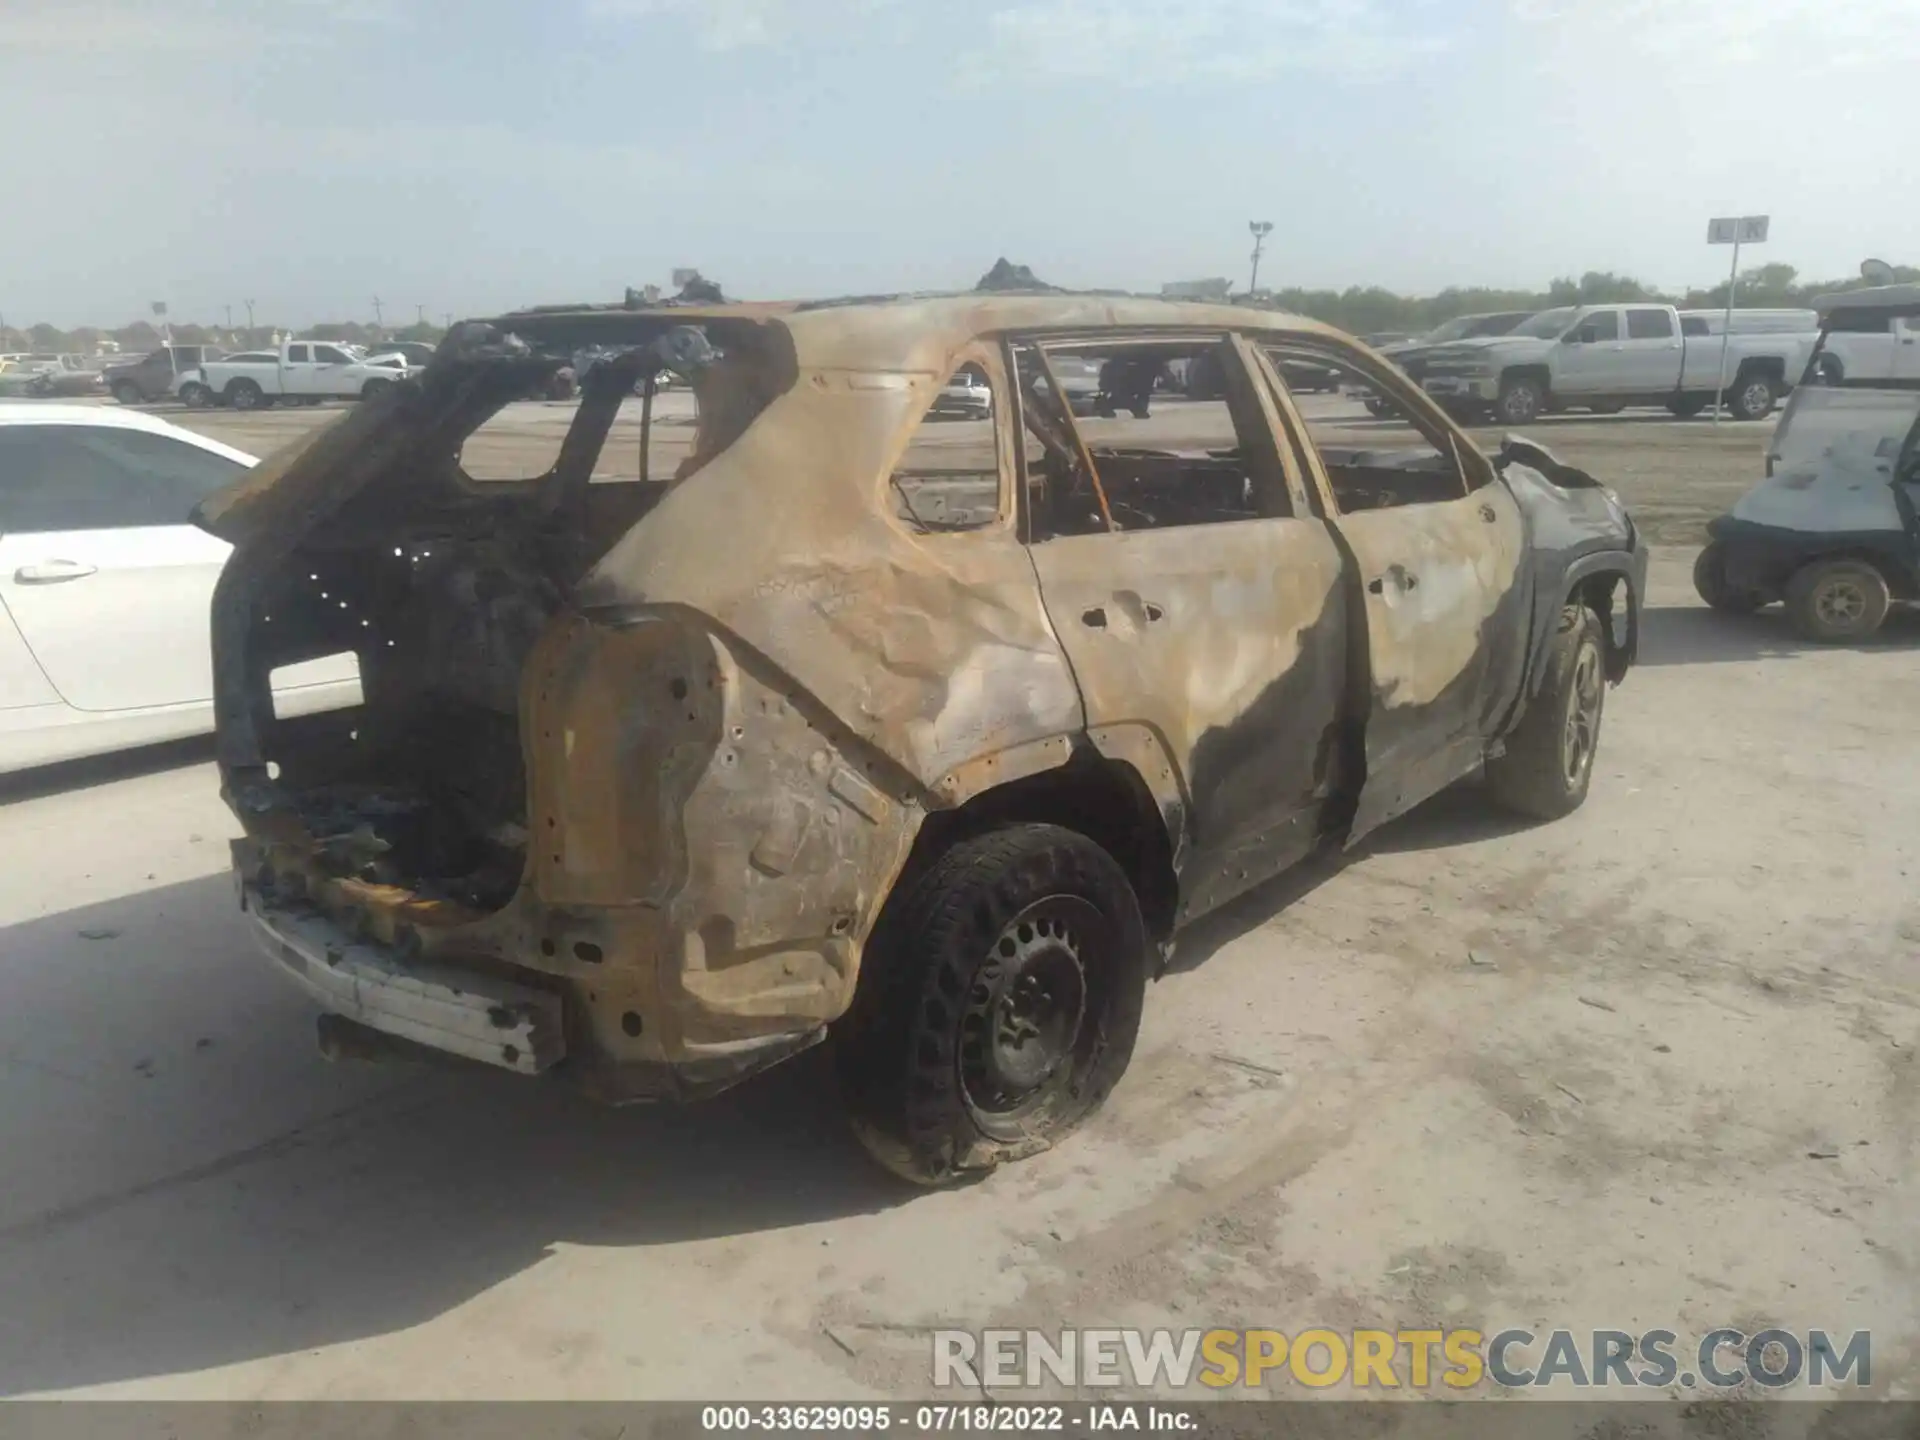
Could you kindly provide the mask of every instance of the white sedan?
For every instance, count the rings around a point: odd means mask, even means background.
[[[208,732],[214,728],[209,621],[211,594],[230,547],[190,523],[199,500],[228,486],[256,463],[254,457],[141,412],[81,405],[0,405],[0,772]],[[351,656],[332,656],[274,672],[275,712],[284,717],[360,703],[357,664]]]

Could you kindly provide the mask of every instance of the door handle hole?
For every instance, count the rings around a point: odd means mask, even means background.
[[[1099,607],[1094,607],[1083,612],[1081,620],[1084,625],[1090,628],[1102,629],[1106,627],[1107,619],[1104,609]]]

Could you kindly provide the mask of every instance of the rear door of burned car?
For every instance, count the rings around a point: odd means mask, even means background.
[[[1112,330],[1095,334],[1013,337],[1008,352],[1021,410],[1023,529],[1049,616],[1078,681],[1090,733],[1101,750],[1136,766],[1156,794],[1177,788],[1185,835],[1177,835],[1182,915],[1198,914],[1267,877],[1309,849],[1328,823],[1341,778],[1341,722],[1348,676],[1349,610],[1339,550],[1325,521],[1308,512],[1303,474],[1278,441],[1278,416],[1254,378],[1252,353],[1231,335]],[[1225,394],[1202,400],[1158,390],[1165,377],[1197,362],[1219,367]],[[1101,415],[1069,414],[1062,372],[1090,368],[1103,373]]]
[[[1266,337],[1258,345],[1266,382],[1280,407],[1294,452],[1313,482],[1317,507],[1331,519],[1350,557],[1369,670],[1365,724],[1365,780],[1347,837],[1351,842],[1473,770],[1519,693],[1525,667],[1531,598],[1524,565],[1527,537],[1521,510],[1486,456],[1412,387],[1362,352],[1328,337]],[[1371,385],[1388,412],[1381,418],[1360,417],[1316,398],[1298,402],[1287,390],[1278,363],[1306,357],[1334,366],[1346,381]]]

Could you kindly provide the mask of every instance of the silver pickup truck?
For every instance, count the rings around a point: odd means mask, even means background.
[[[1609,414],[1631,405],[1661,405],[1683,419],[1710,408],[1723,375],[1727,413],[1744,421],[1764,418],[1801,375],[1816,338],[1815,333],[1690,335],[1672,306],[1637,303],[1556,308],[1539,313],[1504,335],[1457,342],[1426,352],[1423,387],[1446,407],[1461,413],[1491,410],[1503,424],[1526,424],[1547,409],[1573,407]]]

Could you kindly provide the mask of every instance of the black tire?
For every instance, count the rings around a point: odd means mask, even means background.
[[[145,402],[145,396],[138,386],[131,382],[123,381],[113,385],[112,393],[117,402],[124,405],[137,405]]]
[[[240,378],[230,382],[225,392],[225,399],[233,409],[245,411],[266,408],[266,397],[260,386],[250,379]]]
[[[1724,550],[1718,542],[1711,542],[1696,557],[1693,569],[1693,584],[1701,599],[1714,610],[1730,614],[1750,614],[1767,604],[1767,595],[1734,589],[1727,583],[1724,564]]]
[[[1563,607],[1544,678],[1515,731],[1507,737],[1504,752],[1486,763],[1486,779],[1494,800],[1505,808],[1538,820],[1556,820],[1579,808],[1587,796],[1602,721],[1607,684],[1604,635],[1599,617],[1583,605]]]
[[[1839,356],[1830,353],[1822,355],[1817,363],[1816,372],[1817,383],[1833,386],[1844,385],[1845,375],[1844,366]]]
[[[1514,376],[1503,379],[1495,412],[1502,423],[1513,425],[1530,423],[1541,414],[1545,404],[1546,396],[1544,388],[1537,379],[1527,376]]]
[[[1777,393],[1773,381],[1765,375],[1751,373],[1737,378],[1725,401],[1729,413],[1735,420],[1756,421],[1764,418],[1772,412],[1777,400]]]
[[[365,400],[372,400],[392,388],[393,382],[385,379],[376,377],[366,380],[361,392],[361,398]]]
[[[209,387],[198,382],[189,382],[180,386],[179,397],[185,406],[191,409],[207,408],[211,405],[213,397]]]
[[[1669,401],[1667,407],[1676,418],[1689,419],[1696,417],[1706,409],[1709,403],[1706,399],[1693,396],[1682,396]]]
[[[890,898],[867,948],[855,1002],[835,1032],[836,1063],[855,1132],[879,1163],[923,1186],[950,1183],[1049,1148],[1093,1114],[1125,1070],[1135,1044],[1153,950],[1136,898],[1124,873],[1107,851],[1080,833],[1052,825],[1024,824],[996,829],[955,844]]]
[[[1793,574],[1786,587],[1786,610],[1797,632],[1805,638],[1820,643],[1835,644],[1866,639],[1879,629],[1890,609],[1891,595],[1886,577],[1871,563],[1857,559],[1841,558],[1808,562]]]

